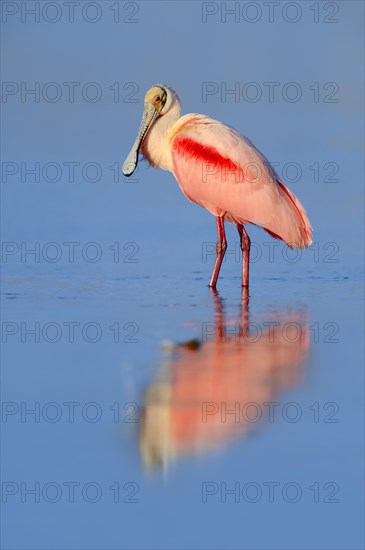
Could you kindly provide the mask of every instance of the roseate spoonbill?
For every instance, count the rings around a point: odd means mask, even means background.
[[[125,162],[122,171],[125,176],[131,176],[136,169],[140,148],[142,153],[152,166],[171,171],[177,180],[182,191],[188,199],[204,207],[216,217],[218,236],[215,264],[209,286],[215,289],[227,245],[224,224],[225,220],[236,224],[240,238],[243,259],[242,276],[242,286],[247,287],[249,280],[249,265],[250,239],[243,224],[254,224],[260,226],[273,237],[282,240],[291,248],[306,248],[312,243],[312,228],[304,208],[297,198],[279,179],[273,168],[259,150],[246,138],[230,127],[220,122],[199,114],[188,114],[180,117],[181,106],[177,94],[166,85],[155,85],[145,94],[144,111],[139,133]]]

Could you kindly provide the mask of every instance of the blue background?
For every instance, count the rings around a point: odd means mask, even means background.
[[[96,2],[96,8],[81,0],[70,23],[68,9],[59,1],[59,10],[40,2],[39,22],[23,12],[20,2],[2,2],[2,74],[3,86],[2,105],[2,240],[20,251],[3,256],[3,329],[16,326],[20,330],[3,342],[2,401],[31,406],[35,403],[96,402],[103,412],[100,422],[87,422],[77,413],[73,424],[64,415],[55,423],[18,414],[2,416],[2,480],[14,483],[20,490],[3,504],[2,545],[9,549],[230,548],[363,549],[363,166],[363,2],[296,2],[293,9],[284,1],[276,8],[272,21],[263,2],[250,7],[241,1],[237,14],[224,16],[224,2]],[[312,326],[318,322],[319,342],[310,331],[311,343],[300,384],[280,390],[273,400],[299,403],[305,413],[301,422],[262,422],[248,438],[243,434],[217,451],[176,458],[167,471],[150,476],[143,467],[138,446],[139,423],[113,422],[110,407],[117,401],[125,418],[124,405],[133,401],[141,408],[146,390],[155,381],[165,360],[160,343],[200,338],[202,322],[215,322],[215,301],[207,286],[214,258],[203,259],[204,243],[216,243],[215,222],[211,215],[185,199],[172,175],[141,162],[134,179],[124,180],[119,169],[138,131],[145,91],[159,81],[177,90],[184,112],[201,112],[235,127],[250,138],[271,161],[279,162],[278,172],[306,207],[314,228],[315,249],[304,251],[297,262],[285,260],[282,246],[275,248],[274,262],[269,260],[268,235],[258,228],[247,228],[263,257],[251,265],[250,316],[256,322],[304,309]],[[221,484],[274,481],[299,483],[304,498],[292,504],[279,497],[271,503],[264,497],[256,503],[221,501],[220,493],[203,504],[201,494],[203,481]],[[29,496],[21,503],[21,484],[63,482],[98,483],[103,490],[99,502],[87,502],[78,491],[72,504],[64,492],[55,504]],[[72,322],[97,324],[103,330],[99,342],[86,342],[78,328],[73,344],[64,330],[58,343],[28,336],[21,342],[21,325]],[[231,253],[224,263],[218,287],[227,317],[238,319],[240,303],[240,262]],[[310,484],[333,482],[340,488],[337,503],[314,503]],[[309,408],[314,402],[338,404],[337,423],[315,422]],[[114,503],[110,485],[137,482],[139,503],[122,503],[129,490],[121,488],[122,502]],[[281,170],[286,163],[296,163],[302,173],[300,181],[290,181]],[[247,101],[245,84],[253,82],[263,95],[256,101]],[[292,81],[303,95],[296,102],[290,101],[283,90]],[[84,245],[93,242],[102,256],[96,262],[89,261]],[[338,326],[337,342],[326,343],[326,322]],[[124,342],[130,321],[138,326],[137,343]],[[40,246],[40,257],[21,256],[21,242],[29,249]],[[202,92],[205,82],[215,82],[218,93],[204,98]],[[32,95],[20,96],[22,87],[32,88],[39,83],[39,102]],[[40,178],[22,173],[22,162],[29,169],[39,162]],[[110,326],[118,321],[122,340],[115,344]],[[237,83],[241,92],[238,98],[220,93]],[[226,228],[230,248],[238,244],[234,227]],[[64,242],[79,243],[71,263]],[[65,82],[76,82],[74,102],[69,99]],[[101,99],[92,101],[95,85],[82,92],[90,81],[97,84]],[[100,172],[93,172],[81,173],[86,163],[96,163]],[[70,180],[66,162],[76,162],[74,182]],[[121,260],[116,262],[110,247],[119,242]],[[279,83],[270,102],[266,82]],[[57,243],[46,257],[41,256],[46,243]],[[62,251],[58,261],[49,261],[57,249]],[[59,100],[51,101],[56,89],[62,92]],[[318,162],[318,179],[312,167]]]

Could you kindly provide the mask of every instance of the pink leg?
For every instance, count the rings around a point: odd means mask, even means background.
[[[226,237],[225,233],[224,224],[224,219],[218,216],[216,219],[217,224],[218,240],[216,246],[216,251],[217,255],[211,279],[209,285],[211,287],[215,289],[218,278],[221,266],[227,247]]]
[[[236,224],[238,232],[240,236],[241,247],[242,253],[242,287],[249,287],[249,264],[250,248],[251,242],[249,237],[243,225],[239,224]]]

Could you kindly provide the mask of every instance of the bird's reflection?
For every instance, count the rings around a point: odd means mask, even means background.
[[[165,466],[180,456],[191,455],[223,447],[236,436],[243,436],[257,428],[259,420],[271,412],[269,404],[278,400],[278,396],[282,391],[301,380],[302,367],[309,350],[310,339],[306,315],[296,310],[286,314],[266,315],[262,322],[255,323],[249,318],[248,293],[243,291],[241,311],[237,318],[226,321],[221,298],[215,290],[213,297],[215,304],[215,321],[202,324],[202,338],[175,345],[168,360],[163,363],[156,380],[148,388],[144,397],[139,436],[142,459],[147,469]]]

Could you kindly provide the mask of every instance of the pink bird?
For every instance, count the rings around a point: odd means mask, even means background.
[[[291,248],[306,248],[312,243],[312,228],[304,208],[297,198],[281,181],[265,157],[249,140],[227,125],[200,114],[189,114],[182,116],[179,98],[172,89],[164,85],[156,85],[147,91],[144,102],[144,111],[139,133],[122,169],[124,176],[131,176],[137,168],[139,149],[152,166],[172,171],[182,191],[187,198],[210,211],[216,218],[218,237],[215,263],[209,286],[215,289],[227,245],[224,224],[225,220],[236,224],[240,238],[243,259],[242,274],[242,287],[249,287],[249,267],[250,239],[243,224],[259,225],[273,237],[282,240]]]

